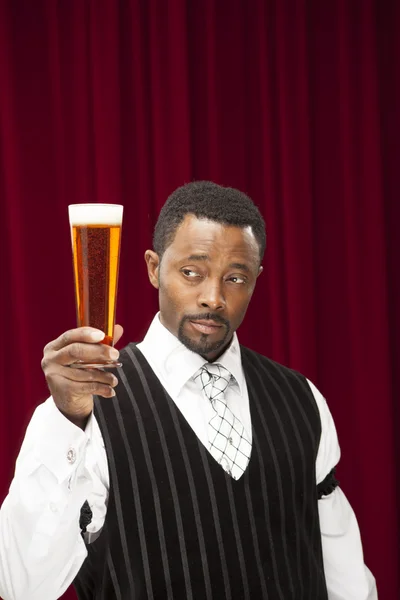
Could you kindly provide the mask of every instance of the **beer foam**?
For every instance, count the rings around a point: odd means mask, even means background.
[[[70,225],[85,225],[96,224],[100,225],[104,224],[111,225],[118,225],[122,224],[123,206],[115,204],[102,204],[79,204],[69,205],[69,217]]]

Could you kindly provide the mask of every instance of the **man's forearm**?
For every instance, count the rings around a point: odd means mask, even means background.
[[[91,479],[85,467],[86,440],[84,434],[57,413],[55,407],[44,404],[38,408],[28,428],[17,462],[16,472],[9,493],[0,510],[0,597],[6,600],[50,600],[59,598],[74,578],[86,556],[86,549],[80,533],[79,522],[80,509],[91,490]]]
[[[354,512],[341,489],[337,488],[332,494],[318,501],[324,566],[329,600],[378,600],[377,591],[374,577],[364,563],[360,533]]]

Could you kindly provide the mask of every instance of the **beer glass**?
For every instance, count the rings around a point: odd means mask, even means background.
[[[113,346],[119,264],[123,206],[114,204],[75,204],[69,206],[69,218],[71,230],[77,321],[78,327],[87,326],[99,329],[105,333],[105,337],[102,343]],[[90,364],[79,362],[73,365],[78,368],[108,368],[121,366],[121,363],[113,362]]]

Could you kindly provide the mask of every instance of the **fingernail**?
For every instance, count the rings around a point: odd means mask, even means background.
[[[103,331],[98,330],[96,331],[91,331],[90,334],[92,341],[97,342],[98,342],[104,339],[105,335]]]
[[[116,394],[115,390],[113,388],[111,391],[111,396],[115,396]]]
[[[113,385],[117,385],[118,383],[118,378],[113,375],[112,378]]]
[[[109,354],[112,360],[114,360],[118,359],[119,355],[119,351],[117,349],[113,348],[111,348]]]

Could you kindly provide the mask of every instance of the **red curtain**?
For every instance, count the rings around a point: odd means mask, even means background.
[[[147,281],[143,253],[151,244],[151,233],[160,207],[173,188],[193,179],[209,179],[247,191],[259,205],[267,222],[268,244],[265,267],[240,336],[241,342],[297,369],[313,380],[327,397],[338,428],[343,454],[338,476],[359,517],[367,563],[377,577],[381,600],[399,598],[398,450],[400,331],[399,225],[400,87],[400,4],[395,0],[322,1],[316,0],[58,0],[11,0],[0,3],[0,246],[2,338],[0,361],[0,500],[6,494],[25,427],[35,406],[48,395],[40,366],[43,346],[75,323],[67,204],[82,202],[123,202],[125,213],[117,321],[125,325],[125,342],[141,339],[157,307],[157,296]]]

